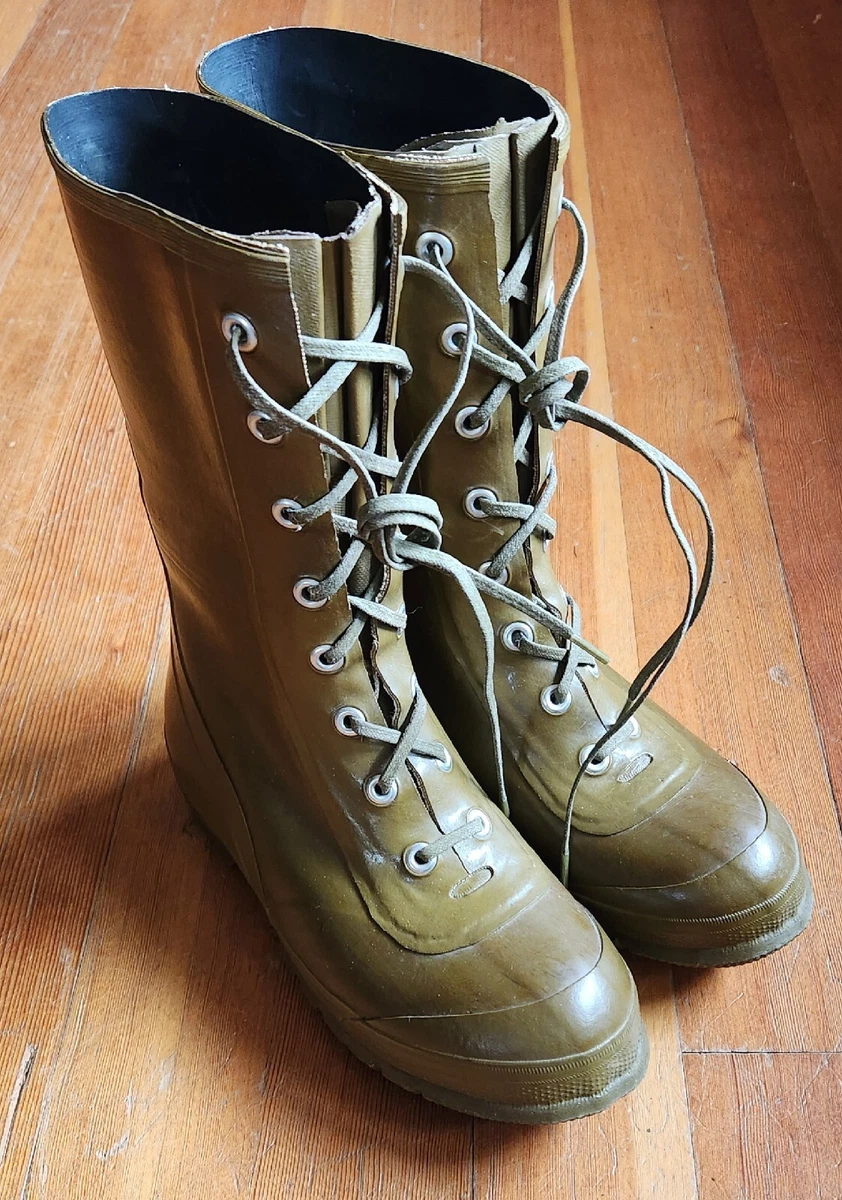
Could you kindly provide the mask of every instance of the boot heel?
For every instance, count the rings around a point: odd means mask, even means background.
[[[263,900],[263,892],[249,828],[237,793],[195,702],[176,649],[173,645],[170,669],[166,687],[164,731],[166,745],[176,779],[189,806],[198,819],[231,856],[259,898]]]

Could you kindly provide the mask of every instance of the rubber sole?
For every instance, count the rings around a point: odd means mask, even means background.
[[[376,1059],[346,1034],[311,996],[313,1002],[338,1040],[360,1061],[370,1068],[377,1070],[389,1081],[406,1090],[440,1106],[477,1118],[512,1124],[555,1124],[599,1113],[632,1091],[644,1078],[649,1061],[649,1042],[642,1021],[638,1020],[640,1028],[631,1067],[598,1092],[548,1105],[513,1105],[486,1101],[431,1084]]]
[[[814,899],[811,881],[805,870],[805,887],[804,894],[795,913],[781,925],[756,938],[726,946],[693,949],[639,941],[620,934],[612,933],[612,938],[619,949],[646,958],[675,965],[698,968],[735,966],[758,960],[782,948],[803,932],[809,922],[814,906]]]

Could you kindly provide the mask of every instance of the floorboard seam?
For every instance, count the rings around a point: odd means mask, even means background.
[[[669,36],[663,14],[663,0],[658,0],[658,7],[673,84],[680,108],[689,156],[693,163],[694,179],[705,229],[705,234],[716,284],[716,290],[731,344],[731,356],[735,373],[735,384],[744,409],[749,433],[762,484],[764,506],[774,542],[779,570],[798,655],[805,681],[811,719],[821,748],[823,772],[834,804],[838,829],[842,837],[842,808],[831,778],[825,735],[817,714],[810,671],[803,650],[801,632],[795,610],[784,560],[766,486],[767,473],[758,443],[752,409],[743,382],[741,361],[732,328],[730,311],[721,279],[717,257],[703,194],[696,169],[696,162],[687,126],[683,101],[675,72]],[[758,41],[769,66],[769,74],[777,90],[777,84],[765,46],[757,29]],[[783,102],[778,91],[781,108],[797,150]],[[747,10],[756,29],[756,20],[750,4]],[[807,177],[802,160],[802,169]]]
[[[682,1056],[689,1055],[701,1056],[706,1055],[735,1056],[767,1056],[771,1055],[778,1056],[842,1056],[842,1051],[835,1049],[828,1050],[815,1048],[803,1049],[736,1049],[721,1048],[717,1049],[685,1049],[681,1051]]]

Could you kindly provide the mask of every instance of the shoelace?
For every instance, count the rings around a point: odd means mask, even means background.
[[[573,202],[563,197],[560,210],[571,214],[577,227],[577,246],[573,268],[556,306],[548,306],[523,347],[514,341],[460,288],[450,273],[440,244],[429,236],[425,248],[430,260],[404,258],[408,269],[431,268],[458,298],[469,319],[448,327],[443,336],[444,348],[489,370],[498,380],[483,403],[457,412],[456,425],[462,436],[472,440],[486,433],[497,410],[515,387],[524,411],[514,444],[515,462],[527,461],[536,424],[556,432],[569,420],[600,432],[644,457],[660,474],[662,506],[688,568],[688,596],[680,622],[634,677],[620,712],[597,741],[583,750],[566,806],[561,869],[562,881],[568,882],[574,800],[583,775],[607,761],[612,749],[622,737],[640,731],[634,716],[666,669],[701,609],[710,586],[714,556],[714,529],[707,505],[695,482],[669,457],[616,422],[580,404],[591,371],[578,356],[563,356],[563,344],[571,308],[583,277],[587,256],[587,228]],[[581,616],[574,599],[565,592],[567,633],[558,629],[559,612],[538,594],[531,603],[539,609],[535,619],[552,633],[556,645],[548,646],[535,641],[529,626],[512,623],[503,633],[512,649],[561,664],[560,676],[541,695],[547,712],[563,713],[569,705],[572,678],[584,669],[598,672],[597,663],[608,659],[581,638]],[[558,481],[552,458],[533,503],[501,502],[490,489],[474,488],[465,497],[476,516],[511,518],[520,525],[482,569],[489,578],[506,579],[508,564],[534,533],[551,539],[557,528],[547,511]],[[673,508],[671,479],[681,484],[697,504],[703,516],[706,533],[705,562],[700,576],[693,550]],[[500,280],[500,297],[504,307],[514,300],[528,302],[531,296],[523,279],[534,259],[540,221],[538,217],[512,265]],[[501,592],[491,592],[522,613],[526,612],[521,595],[500,584]],[[459,396],[452,392],[443,403],[439,424]],[[543,339],[547,339],[543,365],[539,366],[534,356]],[[477,342],[480,333],[492,349]]]
[[[313,600],[336,594],[367,547],[379,560],[397,571],[420,565],[449,575],[459,585],[477,620],[485,652],[484,690],[491,729],[500,808],[508,815],[500,724],[494,686],[494,629],[482,595],[495,598],[547,628],[556,645],[535,643],[529,626],[509,625],[511,649],[565,664],[552,689],[560,712],[566,687],[578,671],[608,662],[608,657],[582,636],[579,608],[566,593],[567,618],[541,596],[524,597],[496,578],[534,530],[552,538],[556,524],[546,513],[558,480],[552,461],[533,504],[502,503],[491,493],[474,497],[479,514],[512,517],[521,525],[479,572],[441,550],[442,517],[433,499],[407,491],[425,449],[456,403],[474,361],[501,378],[481,405],[458,414],[457,421],[484,429],[515,384],[527,410],[513,448],[516,462],[525,459],[535,422],[556,431],[571,419],[605,434],[643,456],[659,471],[663,507],[688,567],[688,598],[681,621],[635,676],[619,714],[581,758],[566,808],[561,875],[567,882],[575,798],[582,777],[594,763],[601,762],[671,660],[702,607],[713,570],[713,526],[705,500],[691,478],[667,456],[620,425],[579,403],[590,373],[581,359],[561,354],[570,309],[584,272],[588,240],[583,220],[572,202],[564,199],[562,207],[573,214],[579,234],[574,267],[557,305],[545,312],[524,347],[519,346],[476,305],[451,276],[434,240],[429,244],[430,260],[404,255],[404,270],[427,277],[446,291],[465,316],[452,352],[460,361],[453,385],[400,464],[374,453],[378,432],[374,425],[363,447],[351,446],[313,424],[310,418],[338,389],[359,362],[386,363],[406,379],[411,368],[401,350],[373,343],[383,310],[379,305],[361,335],[352,341],[302,338],[305,354],[334,364],[291,410],[279,405],[249,373],[240,354],[241,326],[234,322],[229,341],[229,367],[253,407],[248,424],[260,441],[278,441],[292,428],[317,440],[322,450],[345,461],[350,470],[319,500],[303,509],[293,501],[280,501],[291,525],[305,523],[333,507],[358,481],[365,497],[355,520],[333,512],[337,531],[349,534],[352,540],[336,569],[323,581],[306,581]],[[373,600],[380,587],[379,578],[351,602],[356,618],[331,646],[316,647],[311,658],[318,669],[341,669],[344,657],[369,617],[403,630],[406,618]],[[681,483],[698,504],[704,517],[707,537],[705,563],[700,577],[693,551],[673,508],[670,477]],[[537,222],[508,273],[501,279],[501,297],[528,299],[523,278],[535,250]],[[386,779],[391,788],[407,739],[398,747],[392,728],[377,726],[379,740],[395,746]],[[379,494],[371,472],[393,480],[389,494]],[[531,356],[546,334],[547,347],[541,368]],[[264,421],[279,431],[269,439],[259,432]],[[497,350],[490,350],[478,343],[478,329]]]
[[[312,418],[337,391],[360,363],[384,367],[405,381],[412,371],[404,351],[375,340],[383,318],[383,304],[378,302],[361,334],[353,340],[301,337],[304,356],[332,364],[291,409],[279,405],[257,382],[246,367],[242,356],[257,346],[257,332],[247,316],[230,312],[223,320],[229,369],[252,407],[246,421],[251,434],[266,445],[276,444],[293,429],[316,441],[322,451],[347,463],[347,468],[325,494],[306,506],[284,497],[273,504],[273,517],[286,529],[299,530],[330,511],[335,529],[347,543],[335,568],[323,579],[304,577],[294,586],[294,599],[305,607],[321,607],[344,586],[354,617],[334,643],[315,647],[309,658],[315,670],[325,673],[338,671],[369,620],[402,632],[406,625],[406,611],[396,611],[375,598],[382,592],[383,571],[374,569],[374,558],[400,571],[409,564],[400,553],[400,546],[413,544],[419,554],[438,552],[442,519],[434,500],[405,492],[412,472],[396,460],[376,453],[380,432],[376,415],[363,446],[351,445],[312,422]],[[420,737],[428,706],[418,686],[401,729],[371,722],[360,709],[345,705],[335,713],[335,728],[346,736],[359,736],[393,748],[382,770],[365,780],[364,795],[376,807],[391,804],[398,795],[397,770],[415,756],[434,760],[446,772],[452,768],[452,756],[442,743]],[[492,825],[483,810],[471,809],[460,826],[429,843],[415,842],[403,851],[403,861],[408,873],[421,877],[433,870],[441,854],[469,838],[487,839]],[[356,484],[361,484],[365,498],[357,521],[335,510]],[[358,568],[369,581],[360,594],[352,592],[351,576]],[[390,494],[380,495],[374,476],[395,480]],[[466,355],[459,386],[470,365]]]
[[[500,727],[494,688],[494,629],[481,594],[501,599],[603,663],[608,659],[581,636],[579,630],[537,601],[521,596],[441,550],[442,515],[433,499],[407,490],[421,457],[462,390],[470,368],[476,333],[472,308],[453,281],[424,260],[406,258],[405,270],[431,277],[464,311],[466,332],[457,374],[451,389],[400,463],[374,453],[379,431],[374,424],[362,448],[348,444],[312,422],[311,418],[346,380],[358,362],[383,363],[405,378],[411,368],[403,351],[373,342],[383,314],[379,304],[361,334],[352,342],[302,337],[305,355],[334,363],[292,408],[284,408],[258,384],[245,365],[241,343],[252,349],[257,338],[246,316],[228,314],[228,362],[232,375],[252,407],[247,421],[254,436],[269,444],[279,442],[292,428],[316,441],[324,452],[344,460],[349,469],[322,498],[305,507],[283,498],[273,508],[290,529],[308,523],[331,509],[336,529],[351,539],[336,568],[324,580],[300,580],[298,601],[322,603],[344,585],[366,549],[390,568],[401,571],[421,565],[449,575],[459,584],[478,622],[485,650],[485,694],[492,736],[500,807],[508,815]],[[360,596],[348,596],[356,617],[334,644],[316,647],[310,657],[316,670],[338,670],[368,618],[403,630],[407,617],[375,601],[382,580],[378,574]],[[392,789],[400,756],[426,744],[404,738],[398,745],[390,728],[378,726],[376,740],[396,746],[379,783]],[[335,512],[335,507],[357,482],[365,498],[354,519]],[[393,480],[390,492],[380,495],[373,474]],[[414,706],[426,704],[418,692]],[[445,751],[443,746],[436,758],[441,762]],[[412,711],[403,730],[408,732]],[[421,727],[422,713],[413,729]]]

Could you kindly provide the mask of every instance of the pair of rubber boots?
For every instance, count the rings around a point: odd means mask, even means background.
[[[600,1110],[641,1080],[649,1053],[632,977],[592,914],[627,948],[667,962],[708,966],[749,960],[787,943],[809,920],[811,888],[789,825],[743,775],[645,699],[699,609],[711,577],[712,531],[701,571],[674,514],[669,487],[686,487],[709,517],[694,483],[662,453],[581,403],[588,367],[562,347],[567,316],[585,263],[585,228],[561,189],[569,120],[548,93],[498,69],[398,43],[327,29],[281,29],[246,37],[213,50],[199,68],[201,88],[219,98],[167,91],[117,89],[68,97],[47,108],[43,130],[139,468],[143,497],[165,568],[172,609],[172,664],[166,702],[166,738],[176,775],[193,810],[231,853],[263,904],[310,996],[351,1051],[401,1085],[457,1110],[508,1121],[553,1122]],[[574,420],[644,455],[660,476],[666,514],[687,559],[692,589],[681,621],[629,688],[581,634],[578,610],[551,571],[553,435]],[[574,268],[557,304],[552,297],[553,229],[563,210],[578,230]]]

